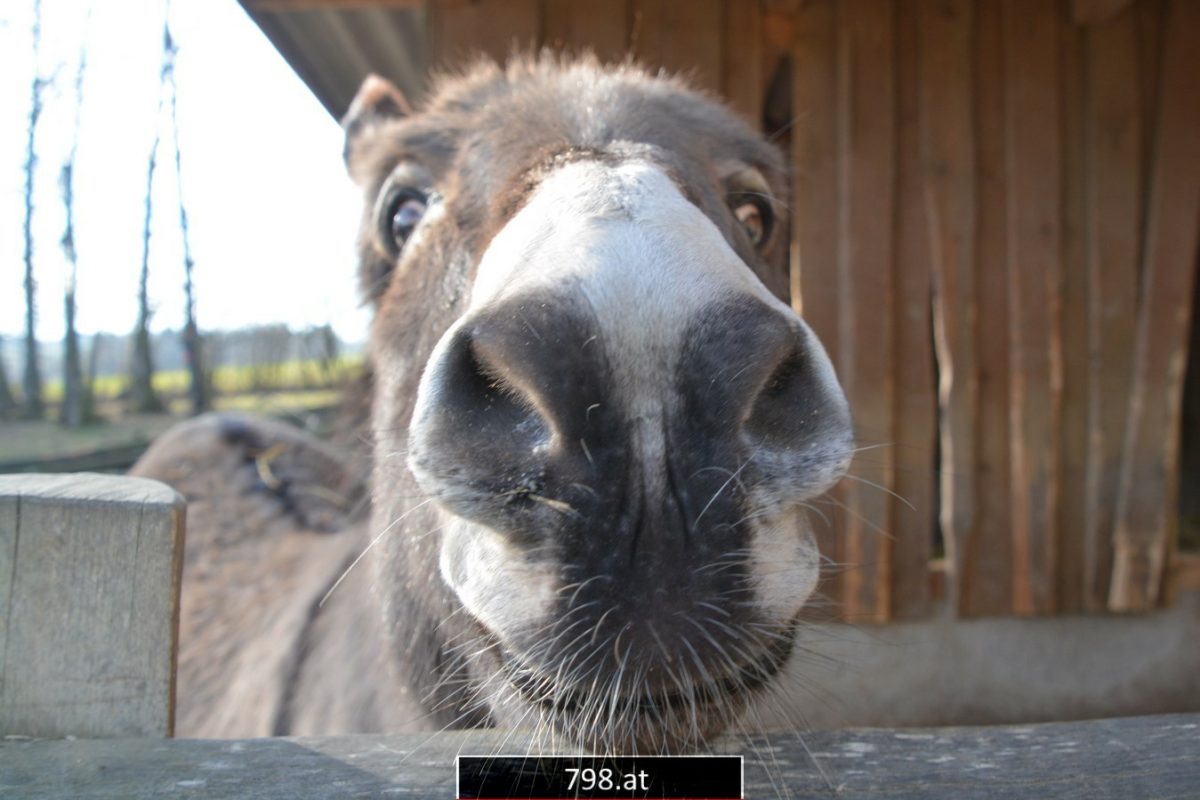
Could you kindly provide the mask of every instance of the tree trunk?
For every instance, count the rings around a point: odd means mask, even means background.
[[[164,81],[168,86],[170,101],[170,109],[181,232],[184,261],[185,324],[182,336],[186,362],[190,379],[189,395],[192,415],[199,415],[209,408],[208,388],[205,377],[202,342],[195,314],[195,297],[193,276],[194,262],[191,254],[188,218],[182,192],[181,156],[176,111],[177,88],[174,78],[174,64],[177,50],[168,27],[164,28]]]
[[[145,219],[143,233],[143,253],[138,292],[138,315],[132,337],[131,394],[131,410],[142,413],[157,413],[163,411],[163,406],[152,385],[154,371],[152,351],[148,326],[151,314],[148,297],[149,248],[152,201],[152,188],[158,139],[157,135],[150,159],[145,206]]]
[[[44,415],[44,407],[42,399],[42,387],[36,331],[36,285],[33,272],[33,235],[32,230],[34,177],[37,160],[35,150],[36,130],[42,111],[42,95],[45,84],[39,73],[39,64],[41,29],[41,0],[35,0],[32,32],[34,60],[34,75],[32,86],[24,170],[24,264],[25,322],[23,392],[22,416],[31,419],[41,419]]]
[[[70,428],[78,428],[86,422],[81,363],[77,333],[75,329],[75,294],[74,287],[70,286],[65,293],[64,302],[64,309],[66,332],[64,337],[63,394],[60,422]]]
[[[80,49],[79,59],[74,81],[75,116],[70,149],[60,172],[60,190],[65,212],[65,223],[61,245],[70,270],[64,294],[64,318],[65,322],[63,372],[63,397],[59,422],[71,428],[77,428],[90,421],[84,392],[79,341],[75,323],[76,314],[77,262],[74,231],[74,210],[73,177],[79,138],[79,125],[83,80],[87,65],[86,37]]]
[[[144,258],[139,288],[139,309],[137,321],[132,339],[133,343],[131,385],[131,410],[141,413],[159,413],[165,410],[153,387],[152,382],[154,371],[152,351],[148,327],[150,315],[147,292],[148,264]]]
[[[88,357],[88,364],[82,387],[83,405],[83,415],[86,420],[97,421],[99,418],[96,412],[95,397],[95,387],[104,336],[98,333],[92,336]]]
[[[8,381],[6,368],[1,353],[0,356],[0,420],[12,418],[16,412],[16,403],[12,394]]]
[[[88,421],[83,390],[81,359],[77,330],[75,325],[77,264],[73,224],[73,172],[75,149],[73,145],[70,155],[63,167],[60,177],[60,186],[66,213],[66,222],[61,244],[70,269],[64,296],[64,317],[65,321],[63,375],[63,395],[60,422],[70,428],[77,428]]]
[[[153,204],[153,182],[157,164],[157,156],[161,138],[157,124],[162,115],[163,91],[169,68],[166,53],[170,46],[169,35],[164,34],[164,58],[160,79],[160,91],[155,133],[149,159],[144,210],[143,248],[138,295],[138,316],[132,337],[133,347],[131,369],[130,397],[132,410],[141,413],[157,413],[165,410],[152,385],[154,371],[152,350],[148,327],[151,314],[148,297],[149,253]]]

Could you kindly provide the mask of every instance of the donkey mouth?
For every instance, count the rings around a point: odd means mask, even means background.
[[[729,663],[723,670],[707,667],[701,677],[694,672],[675,675],[673,688],[633,684],[613,689],[615,681],[589,678],[564,687],[549,672],[525,663],[522,658],[502,648],[498,651],[502,676],[523,701],[538,709],[558,733],[593,750],[641,752],[695,748],[730,725],[752,697],[772,681],[789,659],[794,641],[794,627],[771,640],[753,660]]]

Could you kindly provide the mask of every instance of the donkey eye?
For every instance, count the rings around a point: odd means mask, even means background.
[[[398,253],[426,212],[429,199],[425,193],[416,189],[406,188],[397,191],[386,207],[381,223],[386,238],[394,252]]]
[[[735,216],[745,231],[752,245],[757,248],[764,244],[769,237],[773,223],[773,214],[769,204],[765,199],[758,197],[748,197],[744,195],[735,195],[731,200],[731,205]]]

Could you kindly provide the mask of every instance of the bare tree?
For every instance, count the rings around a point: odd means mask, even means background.
[[[78,337],[75,324],[77,267],[73,223],[73,182],[74,152],[72,148],[72,154],[62,168],[60,175],[60,188],[66,212],[66,222],[61,244],[69,265],[69,272],[64,294],[64,318],[65,322],[63,372],[63,396],[60,420],[66,427],[77,428],[84,423],[84,402],[82,382],[82,371]]]
[[[252,384],[252,388],[258,391],[282,388],[284,381],[284,373],[293,345],[293,335],[287,325],[282,323],[267,324],[248,328]]]
[[[184,262],[185,323],[182,337],[190,382],[189,392],[193,414],[200,414],[209,408],[208,386],[205,377],[202,343],[195,315],[195,300],[193,274],[194,262],[191,254],[188,218],[182,191],[181,155],[176,110],[177,88],[174,76],[174,64],[178,49],[172,37],[168,26],[165,30],[164,79],[168,86],[174,158]]]
[[[102,333],[97,333],[92,336],[88,353],[88,362],[83,387],[85,418],[96,420],[101,418],[97,412],[96,395],[96,382],[102,355],[105,349],[105,342],[109,340],[110,336]]]
[[[31,419],[43,418],[42,385],[36,336],[36,285],[33,272],[33,236],[32,229],[34,176],[38,159],[35,150],[36,132],[43,107],[43,95],[48,82],[40,74],[41,25],[41,1],[33,0],[34,16],[32,30],[34,75],[31,88],[31,103],[28,121],[26,156],[24,166],[24,259],[25,325],[23,390],[24,394],[22,415]]]
[[[340,352],[340,344],[336,334],[329,322],[323,325],[310,327],[298,336],[304,359],[317,361],[320,372],[315,385],[323,387],[334,386],[338,381],[337,371]]]
[[[76,313],[77,255],[75,243],[73,178],[79,138],[79,125],[83,80],[86,69],[86,37],[81,48],[74,83],[75,116],[70,150],[60,172],[60,190],[65,210],[65,224],[61,245],[69,266],[69,273],[64,295],[64,316],[65,322],[63,372],[63,397],[60,421],[68,427],[77,428],[89,420],[90,415],[83,380],[79,341],[75,323]]]
[[[7,372],[2,355],[0,352],[0,419],[8,419],[15,415],[17,408],[8,381]]]
[[[160,89],[154,137],[150,153],[147,176],[143,233],[143,250],[138,293],[138,317],[132,337],[133,343],[131,378],[131,405],[134,411],[146,413],[161,412],[164,408],[152,385],[154,370],[149,328],[151,314],[148,296],[148,284],[151,226],[153,213],[153,186],[161,137],[157,121],[161,119],[166,81],[170,69],[172,43],[167,24],[164,19],[163,46],[163,58],[160,74]]]

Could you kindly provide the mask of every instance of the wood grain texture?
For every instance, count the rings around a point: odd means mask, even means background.
[[[1163,46],[1163,29],[1166,17],[1167,0],[1140,0],[1135,5],[1138,36],[1138,75],[1140,83],[1141,137],[1143,148],[1142,164],[1143,188],[1147,185],[1154,157],[1153,148],[1155,138],[1154,134],[1158,118]],[[1146,202],[1143,190],[1143,209]]]
[[[1034,725],[969,728],[855,729],[720,740],[714,752],[744,754],[746,798],[889,798],[1024,800],[1030,797],[1052,797],[1064,800],[1123,800],[1134,797],[1191,797],[1200,780],[1199,714]],[[453,731],[440,734],[234,740],[145,740],[0,742],[0,785],[29,800],[124,798],[134,800],[191,796],[245,800],[299,800],[306,798],[452,797],[455,786],[454,759],[457,754],[521,753],[532,750],[527,734],[502,731]]]
[[[690,76],[694,84],[717,95],[723,89],[724,29],[725,0],[662,0],[660,49],[658,64],[670,71]]]
[[[792,85],[793,90],[792,113],[797,117],[792,132],[793,191],[792,196],[792,301],[795,309],[819,337],[836,369],[839,363],[838,294],[838,124],[836,6],[833,0],[815,0],[796,11]],[[814,519],[817,543],[824,560],[819,594],[833,604],[841,598],[842,566],[845,560],[841,536],[845,518],[835,491],[834,501],[823,504],[822,519]]]
[[[1184,592],[1200,592],[1200,553],[1190,552],[1177,552],[1172,555],[1170,566],[1170,577],[1167,588],[1172,595],[1177,595]],[[1168,595],[1167,604],[1172,604],[1175,598]]]
[[[794,279],[793,304],[821,340],[836,368],[839,348],[837,267],[838,263],[837,207],[838,183],[837,5],[831,0],[817,0],[804,6],[796,15],[793,61],[793,113],[797,116],[792,137],[794,184],[792,201],[793,219]]]
[[[1178,454],[1180,410],[1194,282],[1200,209],[1200,98],[1200,3],[1172,2],[1166,23],[1161,98],[1142,258],[1140,302],[1134,353],[1134,386],[1130,402],[1117,501],[1113,573],[1108,606],[1115,611],[1148,610],[1159,601],[1166,558],[1177,528]]]
[[[976,468],[979,491],[976,535],[970,552],[963,559],[965,593],[957,597],[960,613],[969,616],[1012,613],[1013,603],[1010,462],[1008,290],[1008,216],[1005,138],[1005,73],[1001,3],[982,3],[976,5],[975,24],[976,56],[974,110],[977,142],[978,198],[976,257],[978,302],[977,346],[979,377],[978,435]]]
[[[1072,0],[1071,4],[1073,13],[1073,19],[1076,25],[1089,25],[1106,22],[1130,6],[1134,0]]]
[[[839,373],[854,413],[860,447],[893,443],[895,435],[894,270],[893,266],[895,137],[894,6],[879,0],[851,0],[843,2],[839,23],[839,132],[840,194],[838,227]],[[885,622],[890,616],[892,521],[891,493],[894,482],[894,452],[887,446],[871,451],[871,458],[855,460],[845,486],[846,513],[844,532],[846,571],[843,577],[843,604],[848,620]]]
[[[897,17],[897,104],[896,315],[896,417],[894,446],[896,498],[892,498],[892,618],[913,619],[927,617],[932,609],[930,569],[937,523],[936,474],[937,397],[933,347],[931,339],[932,318],[930,261],[919,138],[920,53],[919,46],[920,0],[901,3]],[[869,450],[862,458],[871,458]]]
[[[422,7],[424,0],[239,0],[240,4],[250,12],[271,11],[297,11],[384,8],[399,9]]]
[[[924,5],[921,10],[921,144],[924,192],[934,287],[934,340],[936,344],[939,378],[941,478],[941,526],[950,570],[951,590],[959,609],[970,582],[967,561],[976,569],[986,568],[974,554],[977,486],[975,469],[978,404],[978,359],[976,351],[977,300],[975,283],[976,179],[974,118],[971,112],[973,8],[969,0]]]
[[[1087,159],[1087,273],[1082,283],[1088,291],[1087,362],[1092,365],[1088,384],[1089,406],[1087,410],[1086,516],[1084,522],[1084,592],[1089,610],[1101,610],[1105,607],[1112,565],[1112,534],[1131,383],[1143,214],[1142,139],[1136,17],[1132,8],[1106,23],[1094,25],[1087,32],[1087,78],[1089,102],[1085,148]]]
[[[527,52],[541,45],[541,6],[539,0],[437,0],[426,5],[428,51],[427,66],[443,68],[460,65],[466,59],[483,54],[502,62],[513,52]]]
[[[79,474],[0,476],[0,591],[5,601],[0,630],[0,733],[36,736],[170,736],[173,728],[175,660],[183,541],[183,498],[163,484],[139,478]]]
[[[1062,362],[1058,288],[1061,280],[1061,145],[1058,44],[1058,8],[1038,0],[1015,0],[1004,5],[1005,73],[1008,225],[1011,430],[1012,522],[1014,545],[1014,609],[1021,614],[1054,613],[1057,564],[1057,525],[1060,482],[1060,454]]]
[[[763,116],[763,104],[770,75],[768,70],[774,63],[768,64],[764,52],[765,39],[761,3],[757,0],[750,1],[725,0],[723,7],[723,29],[722,94],[732,107],[757,130],[761,128]]]
[[[664,13],[665,4],[673,0],[631,0],[631,16],[630,49],[637,61],[652,67],[662,64]]]
[[[1088,355],[1089,304],[1088,279],[1087,194],[1089,179],[1087,171],[1087,94],[1084,31],[1079,25],[1063,24],[1059,28],[1062,93],[1061,98],[1063,147],[1062,160],[1063,205],[1062,210],[1062,282],[1061,287],[1063,370],[1061,453],[1061,490],[1058,525],[1058,556],[1056,568],[1056,607],[1061,614],[1083,609],[1087,543],[1086,518],[1086,464],[1089,447],[1088,432],[1091,397],[1089,376],[1094,373],[1094,365]]]
[[[621,60],[628,53],[631,18],[629,3],[622,0],[543,0],[543,38],[546,45],[578,53],[590,50],[602,60],[608,62]]]

